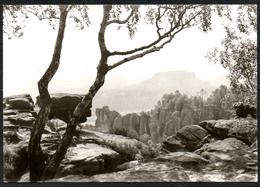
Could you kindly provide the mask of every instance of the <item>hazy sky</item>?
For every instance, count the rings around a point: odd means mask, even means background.
[[[197,77],[205,80],[214,79],[223,75],[227,75],[227,71],[221,65],[210,62],[205,58],[206,52],[210,51],[216,46],[220,45],[221,40],[224,36],[224,32],[219,19],[214,19],[213,30],[206,34],[201,32],[195,28],[183,31],[176,35],[171,44],[169,44],[160,51],[130,62],[118,67],[110,72],[107,77],[107,82],[121,78],[127,80],[142,80],[151,78],[156,72],[182,70],[191,72],[195,72]],[[3,41],[3,69],[4,95],[17,94],[25,92],[37,91],[37,82],[47,68],[51,60],[57,31],[48,26],[48,22],[41,22],[32,17],[27,20],[23,38],[12,38],[10,41],[5,35]],[[60,67],[50,84],[50,91],[54,88],[61,88],[60,93],[65,86],[67,89],[81,87],[87,89],[96,72],[96,67],[98,63],[100,56],[98,44],[98,32],[102,16],[102,6],[97,6],[91,5],[89,13],[91,25],[83,31],[79,31],[70,20],[67,23],[62,51]],[[139,46],[148,43],[156,33],[150,26],[143,24],[132,41],[128,37],[127,32],[122,31],[117,31],[115,27],[107,29],[106,36],[106,42],[109,50],[124,50]],[[112,62],[116,59],[111,58]],[[57,85],[63,82],[63,85]]]

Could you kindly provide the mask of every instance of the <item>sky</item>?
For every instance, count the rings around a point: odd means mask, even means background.
[[[197,78],[204,80],[212,80],[229,73],[219,64],[215,64],[204,57],[206,53],[211,51],[214,47],[219,46],[225,34],[221,24],[221,20],[215,18],[212,31],[206,34],[199,31],[199,29],[195,28],[185,30],[176,35],[172,42],[166,46],[160,51],[132,61],[118,67],[109,72],[106,78],[108,84],[119,79],[130,83],[134,83],[150,78],[158,72],[169,71],[180,71],[195,72]],[[49,65],[52,57],[57,31],[48,26],[48,22],[44,21],[41,22],[34,17],[30,17],[26,22],[26,26],[24,29],[24,36],[20,38],[15,38],[9,39],[4,34],[3,43],[3,92],[5,96],[23,93],[37,92],[37,83],[40,78]],[[100,56],[98,42],[98,32],[102,16],[102,6],[92,5],[91,4],[89,14],[91,25],[81,32],[75,27],[71,20],[68,20],[62,50],[60,65],[59,69],[50,84],[50,92],[54,91],[65,92],[74,90],[81,88],[87,90],[94,78],[96,73],[96,69]],[[142,23],[134,39],[130,40],[126,32],[123,30],[118,31],[115,27],[108,28],[106,32],[106,43],[109,50],[125,50],[137,47],[147,43],[151,40],[156,32],[152,30],[150,26]],[[115,62],[116,58],[110,58],[111,62]]]

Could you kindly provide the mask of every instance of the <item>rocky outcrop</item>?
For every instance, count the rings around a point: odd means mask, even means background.
[[[33,107],[29,101],[28,99],[24,98],[16,98],[14,99],[10,99],[8,103],[9,103],[9,109],[13,109],[28,110],[32,110],[33,108]]]
[[[211,139],[211,138],[210,134],[206,130],[201,127],[197,125],[189,125],[191,126],[186,126],[182,128],[178,131],[176,135],[168,137],[167,139],[163,141],[163,148],[167,149],[167,150],[175,152],[176,151],[193,151],[199,148],[205,143],[209,142]]]
[[[84,174],[82,175],[93,174],[98,173],[106,171],[111,171],[115,169],[119,164],[119,154],[114,151],[110,149],[105,148],[95,144],[78,144],[74,147],[70,147],[67,151],[67,153],[60,166],[57,172],[56,177],[60,177],[68,175],[77,174]]]
[[[48,121],[47,122],[45,126],[45,130],[49,132],[50,133],[62,133],[63,135],[63,131],[64,133],[67,127],[67,123],[66,123],[63,121],[59,119],[53,119]]]
[[[32,127],[33,124],[36,118],[37,114],[34,110],[33,105],[33,101],[30,95],[28,94],[23,94],[19,95],[16,95],[3,98],[4,107],[3,114],[3,121],[4,126],[8,126],[12,125],[17,126],[23,126]]]
[[[176,166],[181,166],[185,168],[193,168],[197,166],[198,167],[209,163],[210,162],[206,159],[202,157],[195,153],[189,152],[174,152],[164,155],[160,156],[154,159],[155,161],[166,162],[174,162]]]
[[[21,95],[16,95],[5,97],[4,96],[3,101],[4,105],[8,108],[19,109],[25,109],[25,110],[29,108],[29,110],[31,110],[34,104],[34,103],[31,96],[29,95],[31,94],[19,94]],[[11,107],[7,107],[10,105],[12,105]],[[18,101],[20,100],[21,102]]]
[[[237,102],[239,103],[235,103],[234,105],[235,111],[236,109],[236,114],[238,117],[245,118],[249,115],[255,119],[256,119],[257,113],[257,108],[255,106],[247,104],[243,104],[242,102]]]
[[[223,172],[228,171],[239,171],[239,169],[241,173],[256,173],[257,171],[257,153],[256,153],[250,149],[248,145],[247,145],[243,142],[242,141],[235,138],[226,138],[226,139],[213,142],[206,144],[205,144],[199,149],[195,151],[195,152],[211,162],[212,162],[215,167],[220,167]]]
[[[168,136],[175,135],[178,130],[185,126],[193,125],[194,117],[194,113],[188,104],[184,103],[180,108],[180,111],[171,112],[170,110],[159,108],[146,113],[147,112],[141,112],[140,114],[134,113],[129,113],[123,116],[121,116],[118,112],[109,110],[109,107],[106,106],[102,108],[96,110],[96,115],[97,117],[95,127],[102,132],[109,132],[119,134],[126,135],[132,138],[137,138],[145,134],[149,135],[154,142],[159,142]]]
[[[238,150],[244,150],[249,148],[250,147],[243,142],[242,141],[235,138],[227,138],[223,140],[218,140],[214,142],[208,143],[204,145],[200,148],[195,151],[195,152],[200,154],[207,151],[208,152],[214,152],[212,151],[221,152],[228,152]],[[219,156],[221,156],[220,154]]]
[[[221,139],[227,138],[230,137],[234,137],[250,145],[256,140],[257,136],[257,121],[252,119],[253,120],[241,119],[233,119],[229,120],[214,120],[204,121],[199,124],[199,125],[205,129],[211,134]]]
[[[69,117],[73,112],[76,107],[82,99],[83,97],[83,95],[76,94],[56,93],[55,94],[51,94],[52,101],[52,105],[51,110],[49,115],[49,119],[58,118],[62,120],[67,123],[68,123],[69,119]],[[79,120],[79,123],[82,123],[86,121],[86,117],[90,117],[91,115],[91,107],[87,109],[86,109]],[[40,108],[42,104],[41,103],[39,96],[37,96],[37,100],[36,103]]]
[[[183,107],[179,107],[179,110],[173,111],[167,109],[159,108],[151,111],[151,122],[149,126],[151,130],[151,136],[153,140],[153,141],[158,142],[159,140],[159,142],[166,138],[166,137],[171,136],[176,134],[178,130],[185,126],[193,125],[194,123],[194,112],[190,106],[186,103],[181,106]]]
[[[143,112],[140,115],[136,113],[130,113],[123,116],[117,112],[115,111],[110,111],[108,106],[104,106],[103,108],[97,109],[96,110],[96,114],[97,118],[95,124],[96,129],[97,129],[102,132],[107,132],[124,135],[133,138],[137,138],[142,135],[145,134],[151,135],[149,126],[150,120],[150,116],[147,114]]]
[[[146,134],[150,136],[151,134],[149,126],[150,120],[150,116],[144,112],[141,112],[140,115],[140,120],[139,135],[143,136],[142,135]]]
[[[236,156],[229,153],[225,156],[221,154],[219,156],[224,158],[216,160],[206,157],[202,154],[191,152],[175,152],[158,156],[154,159],[148,162],[143,163],[138,161],[133,161],[120,165],[117,172],[107,173],[89,176],[88,177],[80,175],[71,175],[56,179],[51,180],[50,182],[71,182],[75,181],[80,182],[212,182],[224,182],[239,181],[256,182],[257,178],[256,171],[244,173],[250,168],[244,167],[250,163],[247,159],[246,163],[240,163],[237,158],[239,157],[243,159],[247,157],[240,155]],[[241,140],[234,140],[230,139],[220,145],[223,145],[236,143],[240,146],[235,146],[231,149],[225,149],[235,151],[239,148],[245,148],[241,143],[237,143]],[[220,146],[218,150],[222,148]],[[215,152],[216,156],[217,152]]]
[[[121,128],[120,125],[121,125],[119,120],[121,119],[116,117],[120,117],[120,114],[118,112],[114,111],[110,111],[108,106],[104,106],[103,108],[99,109],[97,107],[96,112],[97,119],[95,123],[96,128],[102,132],[111,132],[113,128],[114,122],[116,118],[117,118],[117,124],[116,123],[117,128]]]

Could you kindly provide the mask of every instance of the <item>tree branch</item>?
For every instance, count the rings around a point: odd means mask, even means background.
[[[167,32],[165,33],[156,40],[153,42],[147,45],[137,48],[136,48],[132,50],[122,52],[118,51],[111,52],[110,55],[110,56],[117,55],[127,55],[132,54],[136,52],[151,48],[151,47],[156,45],[157,44],[169,35],[177,28],[179,27],[180,22],[182,19],[186,11],[186,9],[184,9],[180,15],[179,18],[178,22],[176,23],[174,27],[170,27],[172,28]]]
[[[9,24],[7,17],[6,11],[3,5],[4,18],[5,18],[8,30],[8,33],[10,33],[10,29]]]
[[[103,17],[100,28],[98,36],[98,40],[101,54],[103,55],[101,56],[105,55],[107,56],[109,52],[106,47],[105,41],[105,37],[104,37],[107,25],[108,25],[109,13],[112,8],[112,5],[104,5],[103,12]]]
[[[168,39],[163,43],[159,46],[154,46],[151,48],[145,51],[131,56],[123,59],[119,61],[118,62],[108,66],[108,71],[113,69],[120,65],[138,58],[142,58],[142,57],[147,55],[148,54],[158,51],[163,48],[166,44],[171,42],[175,35],[181,31],[182,29],[183,31],[183,27],[177,31],[171,35],[170,35],[169,39]]]
[[[55,17],[53,16],[54,17],[49,17],[42,15],[41,18],[38,14],[38,12],[35,12],[31,10],[31,9],[26,7],[25,5],[24,8],[27,12],[28,12],[37,17],[40,21],[43,20],[55,19],[59,20],[61,18],[59,17]],[[69,10],[71,9],[67,10],[67,12],[71,11]]]
[[[108,20],[107,25],[109,25],[114,23],[119,24],[124,24],[128,22],[129,20],[133,15],[136,10],[135,9],[131,7],[132,10],[131,11],[127,18],[124,20],[115,20],[117,19],[109,21]]]

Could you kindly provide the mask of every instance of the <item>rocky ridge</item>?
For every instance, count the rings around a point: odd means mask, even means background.
[[[257,181],[257,172],[258,168],[257,163],[257,120],[250,118],[240,118],[228,120],[210,120],[204,121],[197,125],[192,124],[183,126],[170,133],[163,138],[162,144],[156,144],[149,140],[153,133],[159,132],[149,126],[149,119],[145,113],[141,114],[131,114],[123,116],[115,112],[111,115],[108,109],[104,111],[99,111],[100,116],[106,116],[105,120],[101,123],[114,122],[106,126],[110,130],[114,127],[119,127],[129,132],[133,130],[138,134],[139,139],[148,136],[146,141],[141,142],[135,139],[119,135],[78,128],[71,145],[57,172],[56,177],[51,182],[164,182],[208,182],[215,181],[252,182]],[[28,107],[34,104],[30,102],[30,98],[26,94],[23,96],[14,96],[4,100],[4,167],[8,168],[5,173],[5,181],[17,181],[24,182],[28,181],[28,176],[27,169],[29,161],[26,159],[28,143],[30,132],[33,122],[26,124],[20,121],[35,120],[35,111]],[[66,122],[55,118],[47,122],[41,143],[46,159],[54,153],[64,131],[66,127]],[[159,119],[163,121],[164,117],[169,115],[163,114]],[[12,161],[10,163],[10,155],[13,155]],[[17,105],[18,100],[22,104]],[[13,100],[16,104],[11,104]],[[15,116],[16,120],[12,120]]]
[[[172,112],[168,110],[164,109],[159,109],[155,111],[148,112],[134,113],[129,113],[122,116],[119,112],[115,111],[110,111],[109,107],[105,106],[102,108],[96,108],[96,114],[97,118],[95,124],[96,129],[102,132],[119,134],[123,134],[127,136],[132,138],[141,139],[144,137],[150,137],[151,140],[155,142],[160,142],[165,138],[176,133],[180,129],[185,126],[192,125],[194,120],[193,115],[193,110],[187,105],[189,104],[184,104],[179,111]]]

